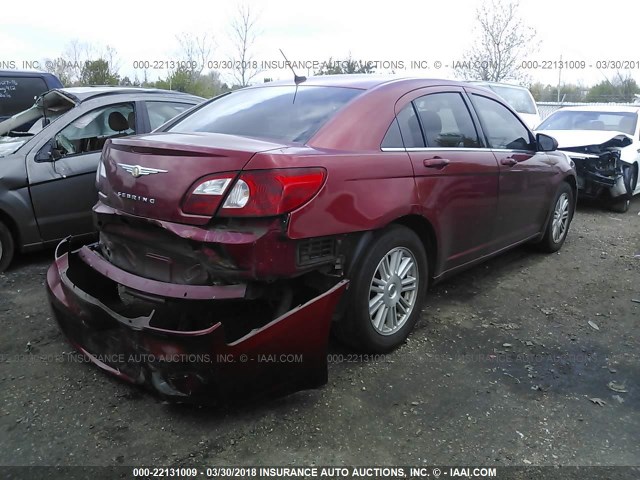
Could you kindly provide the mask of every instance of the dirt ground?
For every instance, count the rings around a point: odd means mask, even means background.
[[[0,465],[481,465],[640,465],[640,304],[631,301],[640,297],[640,198],[636,198],[627,214],[614,214],[594,205],[580,205],[564,248],[558,254],[544,255],[523,246],[432,288],[422,318],[408,341],[400,350],[373,360],[349,356],[350,352],[332,340],[328,384],[323,388],[248,406],[218,409],[169,404],[152,395],[116,381],[89,364],[60,360],[64,352],[72,352],[49,313],[43,284],[52,251],[21,257],[0,281]]]

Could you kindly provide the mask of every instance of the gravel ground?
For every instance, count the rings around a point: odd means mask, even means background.
[[[284,398],[232,408],[218,409],[169,404],[150,394],[114,380],[91,365],[55,360],[71,350],[50,315],[43,286],[52,251],[22,257],[0,280],[0,465],[369,465],[640,465],[640,377],[638,321],[640,317],[640,287],[640,201],[637,197],[626,215],[613,214],[596,206],[580,205],[565,245],[559,254],[543,255],[523,246],[432,288],[422,318],[407,343],[392,353],[372,360],[355,356],[332,340],[328,385],[318,390],[301,392]]]

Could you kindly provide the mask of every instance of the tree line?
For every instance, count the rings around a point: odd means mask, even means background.
[[[57,75],[65,86],[99,85],[139,86],[175,90],[209,98],[231,90],[244,87],[255,81],[261,72],[254,56],[256,42],[260,34],[258,16],[247,5],[240,5],[230,24],[229,37],[233,46],[233,57],[228,63],[232,68],[230,81],[222,81],[220,71],[205,68],[215,48],[214,39],[206,34],[184,33],[176,37],[179,65],[162,78],[149,80],[145,69],[141,77],[120,76],[117,52],[110,46],[101,49],[73,40],[58,58],[46,60],[47,70]],[[522,66],[525,56],[536,52],[539,44],[536,31],[526,23],[521,14],[519,0],[488,0],[477,7],[475,27],[471,42],[454,74],[461,79],[519,83],[528,86],[536,101],[591,102],[633,102],[640,93],[640,87],[629,73],[617,72],[614,76],[589,87],[577,84],[562,84],[556,85],[533,83]],[[314,75],[376,73],[374,67],[349,57],[345,59],[329,59]],[[263,78],[265,83],[271,78]]]
[[[76,40],[71,41],[57,58],[47,58],[44,63],[47,71],[56,75],[65,86],[114,85],[169,89],[209,98],[233,89],[245,87],[260,73],[258,69],[251,68],[255,43],[260,32],[258,26],[258,17],[247,5],[239,5],[236,15],[231,21],[229,34],[234,46],[234,58],[241,62],[228,62],[234,66],[230,82],[223,82],[218,71],[211,69],[205,72],[205,68],[214,50],[215,40],[207,34],[182,33],[176,37],[177,57],[177,67],[170,70],[165,77],[149,80],[147,69],[142,69],[140,78],[137,74],[132,78],[120,75],[119,61],[116,50],[112,46],[100,47]]]
[[[640,87],[635,80],[628,74],[623,74],[619,72],[611,79],[606,79],[590,87],[576,84],[562,84],[560,87],[547,84],[535,83],[528,87],[537,102],[583,102],[606,103],[633,103],[636,99],[640,98]]]

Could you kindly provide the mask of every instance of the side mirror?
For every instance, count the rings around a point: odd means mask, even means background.
[[[558,144],[557,140],[553,137],[542,133],[536,133],[536,140],[538,147],[538,151],[553,151],[558,148]]]

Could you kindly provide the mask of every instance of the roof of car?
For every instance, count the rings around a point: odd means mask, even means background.
[[[468,83],[479,86],[496,86],[501,87],[514,88],[528,90],[528,88],[524,86],[515,84],[497,82],[485,81],[472,80],[466,82]]]
[[[190,94],[174,91],[159,89],[135,87],[107,86],[88,86],[84,87],[75,87],[59,88],[58,90],[76,99],[77,101],[82,102],[88,99],[100,96],[118,94],[144,93],[147,94],[167,94],[183,96],[187,98],[203,100],[202,98]]]
[[[23,77],[27,76],[32,77],[56,77],[53,74],[36,70],[0,70],[0,76],[19,76]]]
[[[619,112],[637,113],[640,109],[640,105],[636,106],[622,105],[588,105],[584,106],[571,106],[563,107],[557,111],[581,111],[604,112],[614,112],[621,113]]]
[[[416,77],[405,77],[397,75],[387,74],[340,74],[338,75],[323,75],[310,77],[300,84],[306,86],[322,86],[345,87],[364,89],[370,89],[383,84],[392,83],[409,82],[417,80],[423,80],[427,83],[435,85],[462,85],[465,83],[450,80]],[[281,80],[264,84],[256,85],[253,87],[276,86],[291,86],[295,85],[293,77],[288,80]]]

